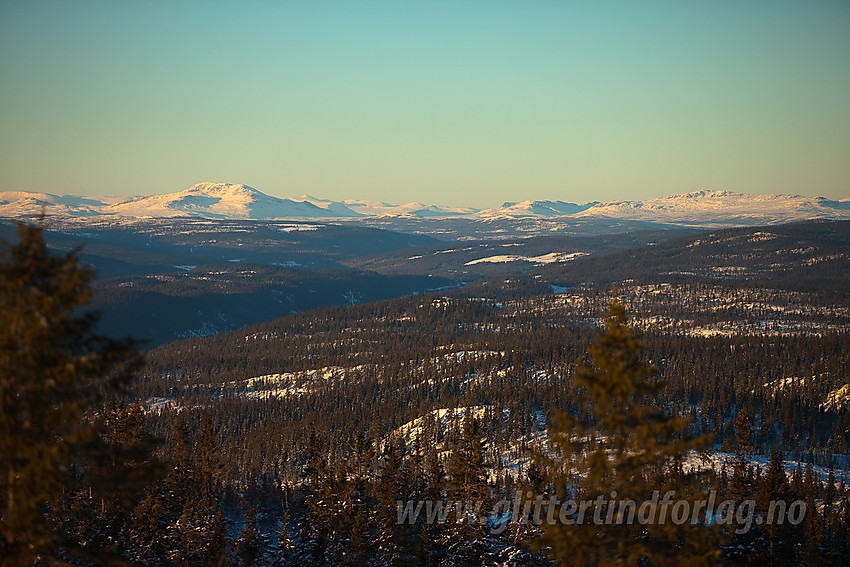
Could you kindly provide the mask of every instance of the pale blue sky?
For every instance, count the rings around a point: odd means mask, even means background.
[[[0,190],[119,195],[175,192],[202,180],[245,183],[272,195],[430,202],[483,207],[529,198],[566,200],[641,199],[706,189],[759,193],[782,192],[842,198],[850,196],[850,1],[581,2],[409,2],[165,2],[0,0]]]

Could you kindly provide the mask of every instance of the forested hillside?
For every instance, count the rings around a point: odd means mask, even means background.
[[[846,488],[850,434],[850,301],[840,288],[811,291],[706,283],[620,281],[615,288],[595,285],[559,286],[531,276],[487,280],[459,288],[367,303],[315,309],[207,337],[195,337],[158,346],[145,354],[123,391],[102,388],[73,420],[86,426],[86,438],[67,437],[74,453],[59,453],[49,464],[60,483],[47,485],[35,498],[42,548],[71,563],[125,559],[144,565],[545,565],[552,558],[572,558],[574,537],[587,542],[582,557],[636,556],[659,564],[685,556],[703,564],[770,561],[776,564],[843,564],[850,556],[850,492]],[[167,290],[182,301],[216,292],[286,285],[288,273],[242,264],[220,266],[219,279],[187,275],[186,283],[130,278],[141,294]],[[615,493],[648,499],[666,491],[688,506],[710,496],[728,505],[685,525],[614,523]],[[95,320],[84,318],[56,335],[82,370],[102,338],[77,339],[75,333],[90,333]],[[579,521],[575,510],[560,517],[551,503],[581,499],[592,518],[610,517],[616,528],[601,532]],[[1,549],[28,557],[19,528],[5,522]],[[32,415],[51,415],[36,389],[27,399]],[[778,500],[789,522],[762,524]],[[2,367],[18,384],[30,383],[15,363]],[[10,409],[21,394],[0,389]],[[25,256],[15,255],[4,269],[11,275]],[[91,275],[70,258],[66,262],[81,274],[80,285]],[[29,293],[10,275],[5,289]],[[41,318],[23,318],[39,337]],[[21,460],[23,443],[3,448]],[[16,500],[5,496],[4,510],[14,510]],[[29,335],[6,334],[9,345]],[[37,353],[26,345],[7,352]],[[37,355],[28,365],[46,364]]]
[[[812,290],[830,289],[846,293],[850,271],[850,221],[815,221],[810,222],[742,229],[730,229],[674,239],[637,249],[591,258],[580,258],[568,263],[548,265],[538,271],[546,280],[563,284],[590,282],[605,285],[628,279],[644,282],[714,281],[743,284],[750,287],[789,288]]]
[[[421,276],[386,276],[375,273],[349,270],[308,270],[239,262],[207,265],[201,267],[187,266],[185,270],[150,275],[112,278],[97,282],[93,306],[104,313],[98,329],[112,336],[128,335],[146,341],[147,346],[152,347],[177,339],[195,336],[207,336],[276,317],[332,305],[349,305],[457,286],[456,282],[444,278]]]
[[[242,422],[227,445],[242,453],[242,431],[258,427],[246,442],[267,447],[258,452],[271,458],[251,465],[265,470],[281,465],[275,459],[285,444],[302,446],[316,423],[332,433],[329,451],[342,451],[347,437],[360,426],[379,437],[435,409],[483,405],[511,409],[511,419],[527,420],[527,416],[562,406],[572,393],[571,375],[583,359],[611,297],[608,291],[596,290],[495,300],[465,296],[466,290],[457,296],[431,295],[306,313],[212,337],[175,342],[149,352],[144,377],[135,385],[139,396],[159,400],[158,421],[184,408],[227,413],[219,418],[222,423]],[[659,401],[673,412],[699,415],[698,432],[713,434],[716,445],[727,442],[732,420],[741,408],[771,427],[757,428],[756,443],[765,450],[773,444],[798,454],[846,453],[848,416],[843,407],[827,409],[829,394],[846,384],[850,311],[814,294],[768,292],[700,285],[620,287],[618,293],[633,312],[632,326],[645,332],[648,353],[667,383]],[[527,428],[510,426],[505,434],[515,438],[528,433]],[[502,427],[498,416],[490,427]]]

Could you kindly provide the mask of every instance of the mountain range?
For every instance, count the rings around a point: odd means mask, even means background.
[[[112,197],[86,197],[26,192],[0,192],[0,217],[15,218],[36,216],[43,211],[52,216],[77,218],[84,217],[145,218],[186,217],[239,220],[308,219],[357,219],[394,218],[427,219],[452,218],[487,221],[502,219],[559,219],[577,221],[591,219],[638,221],[685,226],[750,226],[818,219],[850,219],[850,198],[837,201],[819,197],[777,194],[760,195],[708,190],[640,201],[610,201],[579,204],[560,201],[531,200],[505,203],[499,207],[488,209],[437,206],[414,202],[398,205],[381,202],[352,200],[335,201],[306,196],[291,198],[275,198],[247,185],[205,182],[176,193],[128,198]]]

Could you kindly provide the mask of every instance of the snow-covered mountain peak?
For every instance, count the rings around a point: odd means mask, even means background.
[[[183,191],[176,194],[179,195],[197,195],[210,196],[219,198],[238,197],[254,197],[259,195],[266,196],[252,187],[242,184],[217,183],[211,182],[201,182]]]
[[[770,224],[815,219],[826,219],[849,218],[844,207],[821,197],[781,194],[747,194],[725,191],[704,190],[696,192],[637,201],[607,201],[594,206],[580,213],[580,217],[604,217],[695,226],[750,226],[758,224]]]
[[[245,184],[202,182],[175,193],[130,198],[86,197],[15,191],[0,193],[0,216],[11,217],[37,216],[43,209],[50,215],[98,217],[105,215],[129,217],[167,217],[184,216],[225,219],[347,218],[362,217],[393,219],[415,219],[461,217],[486,223],[542,219],[567,224],[595,219],[607,222],[622,220],[690,226],[748,226],[817,219],[850,219],[850,199],[830,200],[821,197],[781,194],[747,194],[721,190],[705,190],[644,200],[593,202],[581,204],[548,200],[509,201],[496,208],[483,210],[464,207],[447,207],[413,201],[402,204],[360,200],[337,201],[305,195],[291,199],[271,196]]]
[[[572,215],[583,211],[595,205],[596,202],[581,204],[570,203],[561,201],[533,200],[525,200],[520,202],[506,202],[499,208],[487,210],[482,212],[482,216],[491,219],[509,217],[556,217]]]

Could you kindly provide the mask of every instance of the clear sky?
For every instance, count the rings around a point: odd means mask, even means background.
[[[846,1],[515,1],[244,1],[240,2],[0,0],[0,189],[95,195],[132,195],[176,192],[201,181],[245,183],[271,195],[409,201],[481,207],[528,199],[592,200],[649,198],[706,189],[723,189],[747,193],[795,193],[840,198],[850,197],[850,3]]]

